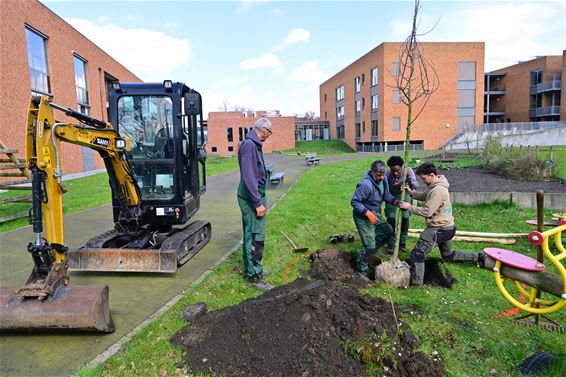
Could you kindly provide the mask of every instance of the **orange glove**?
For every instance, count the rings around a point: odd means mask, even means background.
[[[378,219],[373,212],[372,212],[368,210],[365,215],[371,223],[375,225],[379,223]]]

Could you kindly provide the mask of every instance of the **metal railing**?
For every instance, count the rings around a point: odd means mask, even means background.
[[[530,95],[548,91],[561,90],[561,80],[559,79],[555,79],[550,81],[549,81],[530,86]]]
[[[539,107],[531,109],[529,109],[529,117],[534,117],[549,116],[560,115],[560,106],[545,106],[543,107]]]

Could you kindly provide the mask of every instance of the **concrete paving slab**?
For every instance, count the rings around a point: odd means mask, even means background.
[[[117,332],[107,335],[81,333],[71,334],[2,334],[0,341],[0,376],[62,376],[69,375],[85,365],[149,317],[222,258],[241,238],[241,220],[236,198],[236,188],[239,178],[237,170],[208,178],[206,195],[202,198],[201,209],[195,218],[212,222],[212,237],[210,243],[197,255],[172,275],[149,274],[87,273],[70,273],[71,285],[110,285],[110,306]],[[0,287],[19,287],[25,282],[32,268],[32,261],[25,247],[34,238],[30,226],[20,229],[0,234]],[[66,244],[71,247],[79,247],[90,237],[112,228],[111,206],[104,206],[65,217]],[[275,171],[286,171],[285,181],[276,189],[268,191],[268,200],[270,207],[293,184],[306,168],[303,159],[268,154],[266,162],[275,164]]]

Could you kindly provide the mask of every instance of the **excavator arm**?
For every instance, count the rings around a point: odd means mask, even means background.
[[[68,265],[65,256],[67,250],[64,239],[62,194],[67,192],[62,182],[61,153],[61,141],[82,146],[98,151],[104,160],[114,194],[121,206],[121,222],[138,224],[140,220],[139,191],[124,153],[130,149],[130,139],[121,137],[109,124],[55,104],[46,96],[42,97],[32,97],[28,114],[26,140],[26,155],[27,165],[32,174],[32,211],[31,218],[36,239],[27,246],[35,265],[33,271],[25,286],[19,290],[18,295],[23,298],[30,297],[45,298],[52,294],[61,282],[66,284],[68,280],[66,273]],[[82,122],[77,124],[56,121],[53,111],[54,108]]]

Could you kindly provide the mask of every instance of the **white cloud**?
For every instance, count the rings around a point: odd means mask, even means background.
[[[528,3],[502,3],[481,7],[471,6],[442,16],[436,28],[430,33],[421,37],[420,41],[485,41],[485,72],[509,66],[521,60],[528,60],[541,55],[560,55],[565,47],[565,5],[561,2]],[[392,36],[396,41],[402,41],[408,36],[410,29],[410,22],[403,20],[396,20],[391,24]],[[425,32],[434,25],[438,17],[433,17],[423,14],[419,32]]]
[[[241,0],[239,5],[237,9],[237,14],[243,14],[249,11],[250,8],[255,5],[261,5],[265,3],[269,2],[269,0]]]
[[[304,63],[300,66],[291,72],[288,76],[288,81],[307,82],[313,82],[320,83],[325,81],[328,77],[328,75],[320,70],[318,66],[318,60],[308,61]]]
[[[273,70],[273,74],[280,74],[284,72],[284,68],[281,62],[278,57],[273,54],[269,53],[263,53],[260,57],[256,58],[254,57],[243,60],[240,64],[240,68],[247,70],[264,69],[268,68]]]
[[[287,35],[282,43],[278,46],[272,48],[272,51],[276,51],[281,50],[289,45],[301,42],[308,42],[310,39],[310,34],[307,30],[300,28],[293,28]]]
[[[96,24],[87,20],[75,18],[64,19],[80,32],[135,74],[145,81],[161,81],[167,79],[171,79],[173,70],[188,63],[193,56],[189,39],[179,39],[164,33],[143,28],[126,28],[110,23]]]

